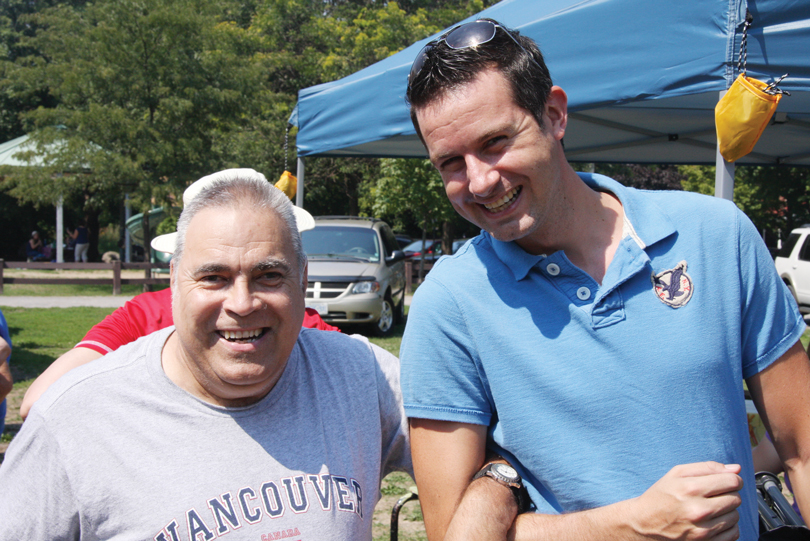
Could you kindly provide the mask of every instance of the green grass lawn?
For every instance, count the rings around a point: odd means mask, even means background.
[[[90,328],[112,312],[113,308],[78,307],[66,308],[27,308],[3,307],[2,310],[8,324],[13,346],[11,367],[16,389],[18,385],[27,388],[31,380],[38,376],[51,362],[78,342]]]
[[[9,296],[111,296],[113,285],[107,285],[32,284],[4,284],[4,295]],[[121,295],[126,296],[133,296],[143,292],[143,286],[135,284],[125,284],[121,286]],[[169,286],[155,285],[152,290],[157,291]]]

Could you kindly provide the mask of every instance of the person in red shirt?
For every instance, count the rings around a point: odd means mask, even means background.
[[[101,357],[143,336],[172,325],[171,290],[169,288],[156,292],[149,292],[138,295],[90,329],[83,339],[70,350],[54,361],[32,384],[26,392],[20,408],[21,416],[25,419],[32,406],[47,388],[60,377],[74,368]],[[325,322],[315,310],[307,308],[302,327],[330,331],[341,331],[337,328]],[[174,252],[176,233],[172,233],[153,238],[151,245],[155,250],[170,253]],[[201,189],[218,178],[215,174],[203,178],[190,185],[185,191],[183,197],[184,205],[188,204]],[[305,209],[293,206],[299,232],[314,228],[314,219]]]

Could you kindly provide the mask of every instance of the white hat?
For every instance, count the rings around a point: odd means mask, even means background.
[[[189,205],[194,198],[205,188],[217,181],[238,178],[257,178],[268,181],[264,175],[252,169],[246,168],[239,169],[227,169],[201,178],[187,187],[183,194],[183,200],[184,206]],[[157,251],[173,254],[175,248],[177,232],[157,236],[151,240],[151,247]],[[310,213],[302,208],[293,205],[293,212],[299,232],[309,230],[315,227],[314,219]]]

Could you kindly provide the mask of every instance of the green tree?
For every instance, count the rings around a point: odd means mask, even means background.
[[[38,29],[34,36],[21,39],[21,43],[40,52],[41,56],[18,58],[15,83],[30,89],[45,87],[58,102],[57,107],[29,112],[24,116],[47,166],[9,174],[13,194],[22,200],[45,204],[77,192],[82,193],[91,224],[102,208],[130,191],[139,210],[170,201],[191,181],[220,167],[227,159],[222,153],[224,146],[215,144],[226,134],[250,123],[255,113],[253,96],[261,95],[261,80],[247,54],[238,54],[250,46],[244,30],[234,23],[220,21],[221,4],[212,0],[107,0],[79,8],[61,4],[30,16]],[[91,248],[96,246],[97,238],[91,238]]]
[[[769,246],[774,246],[779,238],[786,239],[791,230],[805,223],[810,223],[810,175],[806,169],[780,166],[739,166],[735,170],[734,202],[752,221],[761,232]],[[678,168],[684,176],[683,186],[686,190],[713,195],[715,190],[715,168],[710,166],[682,166]]]
[[[443,227],[443,253],[452,253],[452,224],[458,217],[446,195],[440,175],[428,160],[410,159],[383,159],[380,174],[375,186],[370,190],[371,206],[376,216],[391,216],[395,225],[402,222],[409,213],[422,231],[422,240],[427,239],[427,233],[439,227]],[[424,274],[424,257],[420,262],[419,276],[420,281]]]
[[[397,2],[297,0],[267,0],[258,6],[250,31],[257,41],[260,50],[255,57],[267,75],[267,87],[279,96],[289,96],[289,114],[300,89],[343,77],[399,51],[413,43],[483,8],[485,4],[479,0],[455,1],[424,1],[406,2],[407,9],[402,9]],[[316,214],[356,214],[375,211],[363,203],[380,172],[378,160],[350,158],[320,158],[308,160],[305,181],[306,207]],[[271,132],[278,134],[282,129],[276,123]]]

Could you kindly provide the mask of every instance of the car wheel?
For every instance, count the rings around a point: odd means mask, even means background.
[[[394,307],[389,293],[383,299],[381,312],[379,320],[376,323],[374,328],[376,336],[386,336],[390,334],[394,327]]]
[[[790,284],[786,284],[789,291],[791,295],[797,303],[798,305],[798,298],[795,291],[794,287]]]

